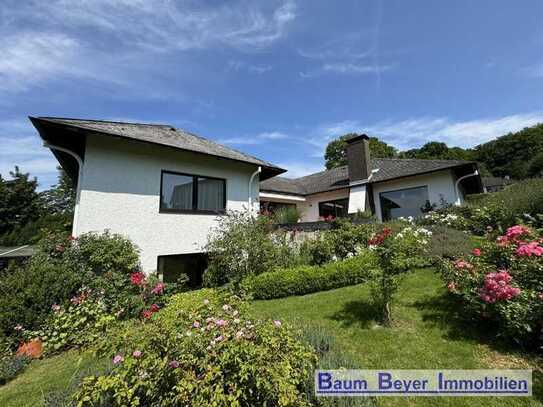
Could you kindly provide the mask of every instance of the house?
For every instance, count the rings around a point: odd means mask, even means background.
[[[321,217],[340,216],[372,209],[380,219],[419,214],[421,205],[442,202],[462,202],[464,193],[480,191],[480,179],[474,175],[477,166],[472,162],[423,160],[372,160],[369,156],[368,139],[365,135],[350,140],[347,154],[350,165],[292,180],[279,177],[285,170],[267,162],[168,125],[143,124],[47,117],[30,117],[31,121],[48,147],[77,186],[76,204],[73,225],[73,235],[107,230],[127,236],[139,247],[143,271],[157,270],[166,281],[174,279],[181,272],[188,274],[193,284],[198,286],[206,260],[203,248],[220,215],[228,211],[250,211],[257,214],[259,203],[270,206],[295,205],[302,211],[304,221],[316,221]],[[464,179],[456,191],[456,185]]]
[[[259,182],[285,172],[285,170],[264,161],[170,126],[44,117],[30,117],[31,121],[38,131],[46,147],[50,148],[60,164],[77,184],[76,205],[73,226],[74,237],[86,232],[100,232],[106,229],[129,237],[140,249],[141,264],[144,271],[158,270],[166,280],[173,278],[180,270],[188,273],[193,283],[198,286],[199,272],[204,266],[205,260],[202,251],[210,232],[217,223],[217,215],[229,210],[247,210],[258,211]]]
[[[369,139],[365,134],[349,139],[347,149],[347,165],[294,179],[275,177],[262,181],[260,185],[260,201],[262,207],[272,211],[285,206],[295,206],[300,212],[302,222],[313,222],[327,218],[343,217],[360,212],[370,212],[382,221],[401,217],[418,216],[425,210],[447,204],[462,204],[465,194],[482,192],[482,186],[475,162],[448,160],[390,159],[370,158]]]

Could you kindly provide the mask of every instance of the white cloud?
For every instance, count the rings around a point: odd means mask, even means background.
[[[65,74],[76,73],[73,69],[73,59],[79,45],[77,41],[63,34],[56,33],[24,32],[18,34],[7,36],[0,39],[0,52],[3,56],[0,60],[0,90],[25,90],[30,87],[53,75],[61,73]]]
[[[385,71],[391,69],[390,65],[379,66],[375,65],[367,65],[348,63],[332,63],[323,65],[322,69],[327,72],[332,72],[344,74],[358,74],[377,73]]]
[[[223,144],[236,145],[253,145],[264,144],[268,141],[273,140],[287,139],[288,135],[281,132],[275,131],[273,132],[263,132],[258,134],[254,136],[238,137],[231,138],[219,140],[219,142]]]
[[[196,2],[180,3],[169,0],[100,0],[86,1],[54,0],[44,1],[39,0],[19,4],[2,11],[0,22],[0,91],[21,92],[51,80],[61,80],[67,77],[76,77],[123,86],[123,94],[137,92],[138,88],[147,88],[146,97],[161,97],[163,93],[168,93],[167,88],[156,92],[158,77],[165,75],[164,65],[169,55],[183,51],[216,48],[233,48],[240,51],[255,52],[271,45],[286,35],[288,28],[296,17],[296,4],[290,0],[267,2],[258,4],[241,0],[212,6]],[[247,65],[246,70],[254,74],[263,74],[272,68],[267,65]],[[20,27],[33,27],[30,31]],[[183,97],[178,94],[167,97]],[[175,75],[179,77],[180,71],[176,70]],[[159,59],[161,54],[165,54],[163,60]]]
[[[311,174],[322,171],[325,169],[323,164],[302,163],[299,161],[289,162],[281,162],[276,165],[287,170],[287,172],[281,175],[281,177],[292,178],[296,178]]]
[[[275,8],[263,8],[251,2],[242,2],[205,6],[200,3],[179,3],[168,0],[158,0],[151,2],[143,0],[100,0],[88,1],[50,0],[46,2],[40,1],[32,5],[27,12],[42,19],[51,20],[63,26],[90,27],[99,34],[106,35],[133,46],[159,51],[197,49],[222,44],[238,48],[250,49],[266,47],[285,35],[288,24],[296,18],[295,5],[292,1],[285,1]]]
[[[9,178],[9,172],[13,170],[16,165],[20,168],[22,172],[30,172],[32,176],[37,176],[42,187],[46,187],[55,182],[57,173],[56,168],[58,164],[56,160],[49,150],[43,147],[41,139],[28,120],[23,120],[9,119],[0,121],[0,163],[0,174],[5,178]]]
[[[529,77],[536,78],[543,78],[543,63],[539,63],[541,64],[537,64],[530,66],[525,67],[521,69],[521,72],[525,75]]]
[[[248,64],[242,61],[234,60],[228,61],[228,69],[234,71],[238,72],[243,70],[249,73],[253,74],[257,74],[259,75],[267,72],[272,70],[274,68],[270,65],[258,65]]]
[[[364,64],[345,62],[335,62],[333,63],[326,63],[317,69],[304,72],[299,72],[299,76],[303,79],[309,79],[319,77],[325,74],[342,74],[355,75],[372,74],[379,75],[383,72],[392,69],[392,65]]]
[[[308,141],[315,149],[312,156],[321,156],[326,145],[330,140],[347,133],[363,133],[377,137],[402,150],[419,147],[429,141],[441,141],[446,143],[450,146],[455,146],[467,148],[486,142],[511,132],[517,131],[543,122],[543,112],[532,112],[530,113],[516,114],[500,117],[486,118],[464,121],[454,121],[445,117],[429,117],[415,118],[398,121],[389,120],[370,124],[355,120],[348,120],[332,123],[326,123],[318,126],[311,132],[312,136]]]

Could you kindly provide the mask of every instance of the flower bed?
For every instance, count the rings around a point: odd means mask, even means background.
[[[245,317],[245,304],[238,298],[212,290],[202,290],[175,296],[168,307],[163,310],[149,323],[132,330],[126,335],[117,335],[108,343],[104,351],[110,355],[114,366],[112,371],[105,375],[86,377],[75,396],[76,401],[82,406],[103,405],[127,406],[144,405],[234,405],[245,406],[268,405],[309,405],[307,393],[311,377],[316,361],[316,356],[312,349],[298,341],[291,331],[279,321],[254,321]]]

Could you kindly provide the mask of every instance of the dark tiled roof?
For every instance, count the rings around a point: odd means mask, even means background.
[[[262,182],[260,187],[262,191],[267,191],[291,194],[308,195],[347,187],[349,183],[347,166],[344,166],[320,172],[299,178],[294,179],[290,179],[282,177],[276,177]],[[427,173],[472,164],[472,162],[455,160],[430,160],[408,159],[371,159],[371,168],[380,170],[372,175],[371,183],[376,183],[404,177]]]
[[[43,121],[68,126],[90,131],[127,138],[204,154],[261,166],[271,177],[286,171],[270,163],[196,135],[169,125],[152,124],[129,123],[106,121],[74,119],[50,117],[41,117],[30,120]]]

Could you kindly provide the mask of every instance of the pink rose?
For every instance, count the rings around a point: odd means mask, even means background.
[[[123,356],[119,354],[117,354],[113,359],[113,364],[116,365],[117,365],[123,362],[124,360]]]
[[[173,369],[175,369],[179,368],[180,365],[178,361],[174,360],[173,360],[169,362],[168,366]]]
[[[132,354],[133,357],[136,358],[140,358],[142,354],[142,352],[138,350],[135,350]]]
[[[477,257],[479,257],[481,254],[481,250],[478,248],[474,248],[472,252],[473,255]]]
[[[192,325],[193,328],[200,328],[200,323],[198,321],[194,321]]]
[[[158,295],[162,294],[165,288],[165,284],[161,282],[160,282],[155,285],[151,292],[156,295]]]

